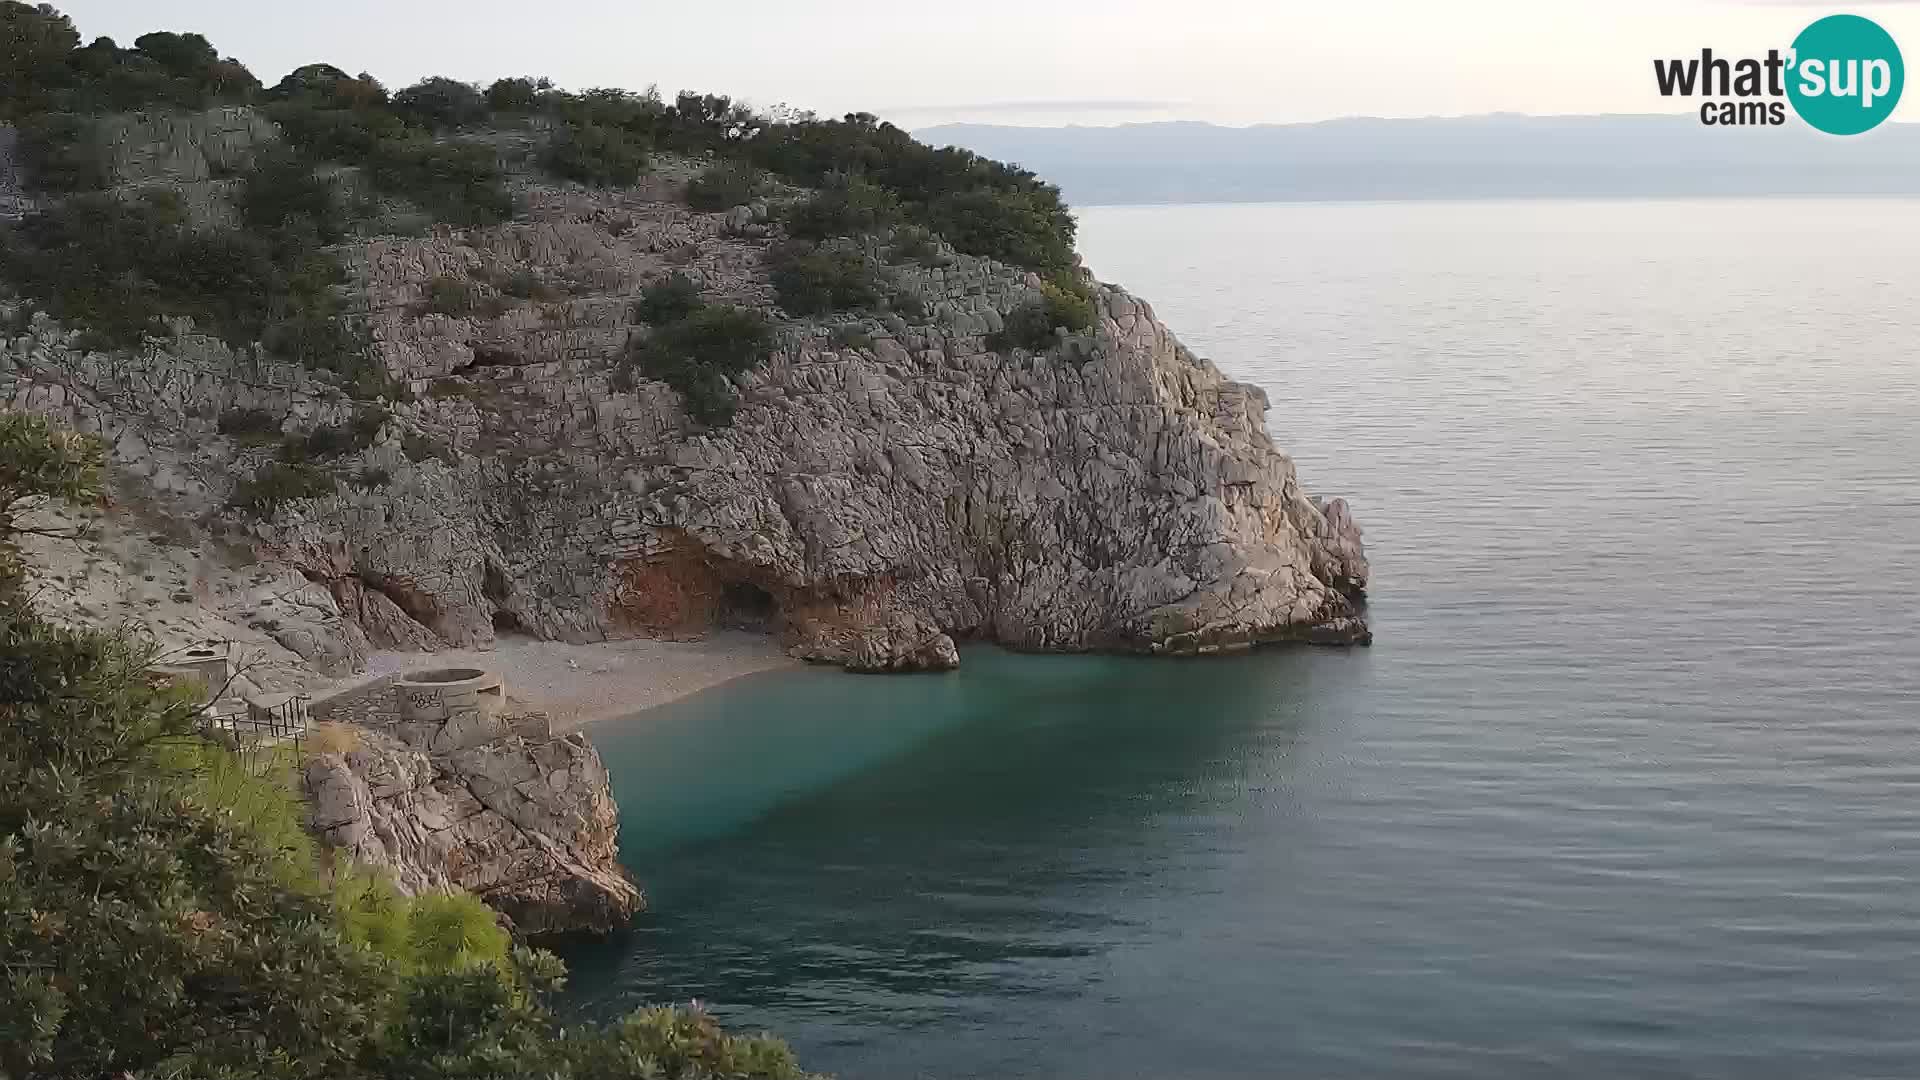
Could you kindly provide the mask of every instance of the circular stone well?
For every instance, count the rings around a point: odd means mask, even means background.
[[[462,712],[477,712],[489,718],[500,715],[505,703],[504,679],[500,674],[477,668],[447,668],[408,673],[399,677],[394,684],[399,715],[402,722],[443,722]]]

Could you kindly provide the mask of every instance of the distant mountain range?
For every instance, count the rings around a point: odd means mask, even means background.
[[[1226,127],[1193,121],[1054,128],[953,124],[917,129],[914,135],[936,145],[957,145],[1022,165],[1059,184],[1073,204],[1479,198],[1483,197],[1920,194],[1920,124],[1887,124],[1861,137],[1839,138],[1822,135],[1794,122],[1782,127],[1712,127],[1692,115],[1494,116],[1412,119],[1355,118],[1313,123]]]

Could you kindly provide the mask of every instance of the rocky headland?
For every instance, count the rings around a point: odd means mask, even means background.
[[[489,648],[500,634],[576,643],[642,638],[687,640],[732,627],[775,636],[792,656],[872,672],[953,668],[964,639],[1028,650],[1195,654],[1272,643],[1365,644],[1366,555],[1345,502],[1311,498],[1267,431],[1268,397],[1184,347],[1144,301],[1079,269],[1046,275],[892,223],[823,243],[821,250],[884,273],[889,302],[798,313],[784,306],[793,209],[814,191],[774,180],[735,205],[694,210],[687,193],[713,165],[697,155],[658,154],[630,184],[561,181],[541,166],[560,131],[537,122],[462,136],[496,160],[513,212],[492,223],[362,231],[325,248],[343,270],[333,320],[364,335],[365,365],[353,379],[176,316],[132,346],[104,344],[85,324],[53,318],[21,292],[1,301],[0,402],[102,438],[116,470],[110,529],[141,537],[112,580],[167,579],[141,620],[165,644],[238,639],[258,647],[260,686],[288,690],[352,676],[380,652]],[[615,816],[604,767],[585,738],[526,723],[455,751],[412,745],[370,715],[356,715],[353,748],[317,754],[303,774],[317,832],[409,889],[468,888],[530,930],[615,926],[641,902],[615,861]],[[260,109],[228,107],[102,118],[91,137],[111,193],[128,204],[159,195],[196,230],[234,227],[237,168],[271,154],[288,136]],[[770,328],[763,352],[727,381],[724,423],[633,356],[664,331],[646,301],[669,281]],[[66,618],[108,621],[139,585],[97,598],[92,565],[59,573]],[[56,203],[22,176],[12,130],[0,129],[0,212],[19,218]],[[1013,333],[1029,312],[1058,301],[1063,280],[1085,314],[1036,336]],[[353,169],[320,172],[354,191]]]

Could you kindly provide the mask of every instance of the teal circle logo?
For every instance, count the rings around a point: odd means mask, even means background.
[[[1889,33],[1871,19],[1849,14],[1829,16],[1812,23],[1795,39],[1787,90],[1792,106],[1802,119],[1816,129],[1834,135],[1856,135],[1876,127],[1890,115],[1900,99],[1904,84],[1904,67],[1900,50]]]

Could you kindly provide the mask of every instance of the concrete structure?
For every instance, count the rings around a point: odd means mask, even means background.
[[[227,689],[231,676],[230,649],[225,646],[202,646],[169,655],[164,662],[155,664],[150,670],[155,674],[177,685],[193,685],[200,704],[211,704],[215,695]]]
[[[510,725],[504,716],[506,701],[504,680],[499,674],[476,668],[446,668],[404,674],[394,681],[398,734],[408,744],[434,751],[450,751],[479,745],[509,733]]]

